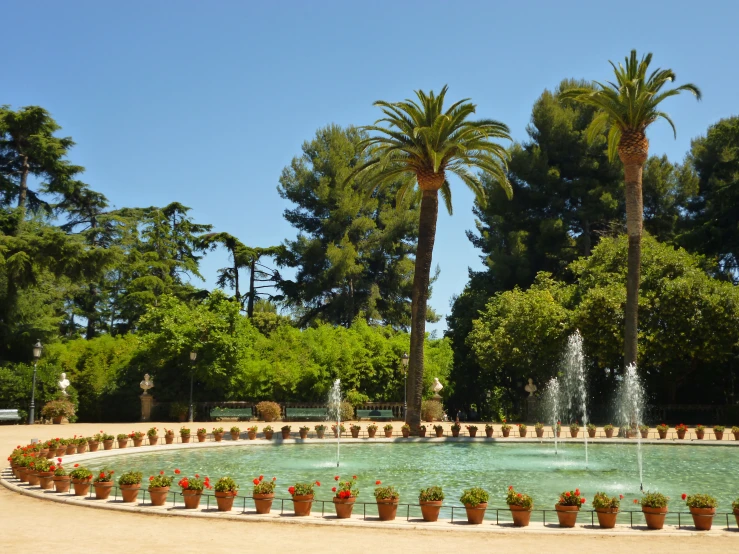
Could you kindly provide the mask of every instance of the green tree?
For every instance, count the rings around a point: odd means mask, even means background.
[[[698,178],[689,163],[681,164],[671,163],[664,155],[660,157],[651,156],[644,165],[643,178],[644,224],[645,230],[660,241],[675,243],[679,234],[689,223],[686,216],[688,206],[698,190]]]
[[[562,93],[562,100],[569,99],[598,108],[599,114],[590,126],[591,136],[596,136],[609,126],[608,137],[608,151],[610,159],[615,159],[617,153],[624,166],[625,178],[627,232],[629,237],[629,245],[624,352],[624,363],[628,365],[637,363],[638,302],[640,279],[642,222],[643,216],[642,177],[643,168],[648,156],[649,143],[646,136],[646,128],[658,119],[663,118],[668,122],[676,133],[672,119],[658,107],[664,100],[685,91],[690,92],[700,99],[701,93],[695,85],[687,84],[668,90],[662,90],[665,85],[675,80],[673,71],[658,69],[647,75],[652,56],[651,52],[638,61],[636,50],[632,50],[630,56],[625,59],[625,65],[613,66],[616,82],[605,85],[596,82],[597,90],[586,88],[574,88]]]
[[[401,199],[416,183],[422,194],[413,284],[410,359],[408,373],[409,397],[408,422],[415,431],[420,425],[424,378],[424,353],[425,327],[432,258],[438,212],[438,196],[440,191],[450,215],[452,211],[451,185],[447,179],[447,172],[455,175],[472,190],[481,206],[486,203],[485,190],[478,176],[468,170],[474,168],[490,175],[510,196],[511,190],[506,175],[507,150],[494,139],[510,139],[507,127],[502,123],[489,119],[472,121],[470,117],[475,111],[475,105],[466,99],[458,101],[444,110],[444,102],[447,90],[446,85],[438,95],[416,91],[418,103],[412,100],[393,103],[379,101],[374,104],[381,107],[385,117],[365,129],[376,134],[362,142],[363,147],[370,151],[373,158],[355,171],[366,175],[372,188],[381,190],[402,178],[406,179],[397,194]]]

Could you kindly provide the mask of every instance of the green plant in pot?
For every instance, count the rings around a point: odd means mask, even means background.
[[[690,510],[696,530],[710,530],[718,505],[717,498],[706,494],[697,494],[689,495],[683,494],[682,498]]]
[[[114,486],[113,475],[114,471],[106,469],[102,469],[96,476],[93,482],[96,498],[99,499],[104,500],[108,498]]]
[[[320,487],[320,481],[316,481],[312,483],[297,483],[293,486],[289,487],[288,490],[292,498],[294,507],[294,512],[295,516],[306,516],[310,515],[312,504],[314,497],[314,485]]]
[[[238,492],[238,484],[230,477],[226,476],[218,479],[216,482],[214,487],[216,500],[217,501],[218,511],[231,511],[234,500]]]
[[[374,495],[377,503],[379,518],[382,521],[390,521],[395,519],[399,498],[399,494],[394,486],[382,486],[381,480],[377,480],[375,483]]]
[[[274,493],[276,485],[276,477],[273,477],[271,481],[264,480],[264,476],[261,475],[253,480],[253,498],[255,505],[257,514],[269,514],[274,497]]]
[[[516,491],[513,486],[509,486],[506,498],[506,502],[511,510],[514,526],[521,527],[528,526],[530,522],[531,512],[534,506],[532,497],[526,494],[522,493]]]
[[[465,489],[460,497],[460,501],[465,507],[467,515],[468,523],[473,524],[479,524],[483,521],[489,498],[488,492],[478,487],[474,487],[469,489]]]
[[[334,478],[336,485],[331,489],[334,494],[333,501],[335,508],[337,518],[342,519],[350,518],[352,513],[353,508],[355,501],[359,494],[359,490],[356,484],[357,480],[357,476],[353,474],[352,478],[343,481],[337,474]]]
[[[136,502],[141,485],[143,476],[141,472],[135,471],[129,471],[122,474],[119,478],[118,482],[122,497],[123,503],[129,503]]]
[[[665,518],[668,511],[668,504],[669,498],[662,493],[648,491],[643,493],[642,499],[633,501],[640,504],[648,527],[650,529],[663,529]]]
[[[445,497],[441,486],[431,486],[420,491],[419,496],[419,504],[421,508],[422,516],[424,521],[433,522],[437,521],[442,504]]]
[[[153,506],[163,506],[169,493],[174,477],[168,475],[162,470],[157,475],[149,477],[149,481],[148,490],[150,499]],[[175,474],[179,475],[181,470],[175,469]]]
[[[587,500],[582,496],[579,487],[574,490],[565,491],[560,494],[558,503],[555,506],[560,526],[570,528],[575,526],[579,509]]]
[[[70,475],[74,489],[75,496],[84,496],[88,494],[91,484],[92,476],[92,472],[88,469],[78,464],[74,464],[74,468],[70,473]]]
[[[592,501],[592,505],[597,515],[600,527],[610,529],[615,527],[617,517],[620,507],[620,502],[623,498],[623,495],[610,497],[605,492],[596,492]]]
[[[44,418],[51,419],[56,424],[60,424],[64,418],[69,419],[75,416],[76,411],[74,405],[68,400],[64,398],[58,398],[48,402],[42,407],[41,414]]]

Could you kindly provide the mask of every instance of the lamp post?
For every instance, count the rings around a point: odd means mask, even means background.
[[[197,357],[197,352],[191,350],[190,354],[191,368],[190,398],[189,403],[188,421],[193,422],[194,415],[193,404],[193,388],[194,372],[194,368]]]
[[[37,367],[38,361],[41,356],[42,351],[43,347],[40,341],[36,341],[38,342],[33,346],[33,351],[34,365],[32,387],[32,393],[29,414],[28,424],[33,425],[35,421],[35,387],[36,383]]]
[[[404,371],[404,403],[403,418],[406,423],[407,421],[407,374],[409,359],[409,355],[405,352],[401,358]]]

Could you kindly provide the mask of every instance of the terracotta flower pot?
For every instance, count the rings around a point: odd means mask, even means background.
[[[65,450],[66,455],[71,455],[75,454],[77,450],[77,446],[74,444],[70,444],[66,446],[66,452]]]
[[[577,438],[579,434],[579,430],[576,430],[570,429],[571,438]]]
[[[686,434],[686,430],[677,430],[678,439],[684,439]]]
[[[223,437],[223,433],[215,433],[214,431],[213,436],[214,440],[217,442],[221,442]]]
[[[359,438],[359,435],[360,429],[350,429],[351,434],[352,438]]]
[[[76,448],[76,452],[77,454],[81,454],[87,452],[88,445],[86,443],[82,444],[78,444]]]
[[[538,438],[542,438],[544,434],[544,429],[542,428],[535,428],[536,436]]]
[[[525,508],[521,506],[513,505],[509,505],[513,521],[513,525],[517,527],[525,527],[529,525],[531,516],[531,509]]]
[[[605,430],[606,438],[612,438],[613,436],[614,430],[612,429],[607,429]]]
[[[57,416],[59,417],[53,417],[52,420],[53,424],[58,425],[62,423],[63,417],[61,416]]]
[[[294,516],[306,516],[310,515],[314,495],[293,495],[292,499],[294,507]]]
[[[384,434],[386,438],[392,438],[393,431],[391,430],[384,430]]]
[[[98,451],[99,445],[99,441],[89,441],[88,444],[89,450],[90,452],[94,452]]]
[[[443,437],[444,432],[443,428],[438,428],[440,429],[435,429],[435,433],[437,438],[439,438]]]
[[[377,500],[378,513],[380,521],[391,521],[395,519],[398,505],[398,498],[393,499]]]
[[[706,431],[700,431],[696,430],[695,432],[697,440],[701,440],[704,438],[705,432]]]
[[[460,429],[452,427],[451,430],[453,438],[454,437],[458,437],[460,432]]]
[[[485,513],[488,503],[481,503],[475,506],[466,504],[465,506],[467,517],[468,523],[473,524],[481,524],[483,521]]]
[[[74,496],[86,496],[89,492],[91,484],[91,480],[89,479],[79,480],[77,479],[73,479],[72,482],[74,489]]]
[[[149,487],[148,491],[152,506],[163,506],[167,499],[171,487]]]
[[[264,431],[264,436],[265,440],[272,440],[274,433],[274,431]]]
[[[619,508],[598,508],[595,509],[598,519],[600,527],[603,528],[610,529],[615,527],[617,516],[619,512]]]
[[[103,446],[104,450],[111,450],[113,446],[114,442],[112,439],[108,439],[110,440],[104,440],[103,442]]]
[[[190,441],[191,435],[181,435],[181,442],[184,443],[190,443]]]
[[[336,429],[332,429],[334,438],[338,438],[340,433],[340,431]]]
[[[270,512],[274,497],[274,493],[267,494],[254,494],[253,498],[257,514],[269,514]]]
[[[143,438],[133,438],[132,440],[134,448],[135,447],[141,447],[143,443]]]
[[[409,438],[410,434],[410,430],[408,429],[402,428],[401,430],[403,438]]]
[[[734,513],[738,528],[739,526],[739,509],[736,509],[732,512]]]
[[[316,434],[318,439],[323,439],[325,435],[325,430],[316,430]],[[251,434],[250,437],[251,439]]]
[[[230,492],[215,492],[215,495],[217,503],[218,511],[231,511],[233,506],[234,500],[236,496],[236,492]]]
[[[17,471],[17,475],[18,479],[22,482],[26,482],[28,481],[27,472],[27,468],[23,467],[19,467]]]
[[[107,482],[101,482],[93,483],[96,498],[98,499],[107,500],[113,488],[114,484],[111,480]]]
[[[424,428],[419,428],[418,433],[419,431],[419,437],[426,437],[427,430]]]
[[[346,519],[351,517],[353,508],[356,498],[357,497],[351,497],[342,499],[334,497],[333,502],[335,507],[336,515],[338,519]]]
[[[158,444],[159,437],[157,436],[149,436],[148,439],[150,446],[154,446]]]
[[[664,431],[658,430],[658,433],[659,439],[663,440],[666,439],[667,435],[667,431]]]
[[[374,438],[376,434],[377,429],[372,429],[368,428],[367,433],[368,431],[368,437],[370,438]]]
[[[32,470],[28,470],[26,476],[27,474],[27,480],[30,486],[38,486],[39,484],[39,477],[37,472]]]
[[[560,528],[561,527],[571,528],[575,526],[580,507],[578,506],[569,506],[556,504],[555,507],[559,521]]]
[[[734,438],[734,440],[739,440],[739,432],[733,432]]]
[[[476,437],[477,431],[477,429],[470,429],[472,430],[468,430],[469,434],[469,436],[473,438]],[[525,432],[524,435],[525,437]]]
[[[53,472],[39,472],[38,475],[39,481],[39,485],[41,489],[46,490],[53,488],[53,476],[54,476]]]
[[[119,448],[126,448],[128,444],[128,439],[119,439],[118,441],[117,439],[118,447]]]
[[[201,443],[206,441],[207,435],[205,434],[197,434],[198,442],[200,442]]]
[[[510,433],[510,429],[502,429],[503,438],[504,437],[509,437]]]
[[[720,431],[714,431],[714,433],[716,440],[723,440],[723,438],[724,432]]]
[[[493,429],[491,428],[485,428],[485,436],[488,438],[492,438],[493,434]]]
[[[249,440],[255,440],[256,438],[256,432],[250,431],[247,434]]]
[[[308,431],[306,430],[299,430],[299,435],[301,439],[306,439]]]
[[[527,429],[520,429],[519,427],[519,436],[523,438],[527,436]]]
[[[46,452],[46,457],[47,459],[51,459],[55,457],[56,448],[51,450],[47,449]],[[93,451],[92,448],[91,451]]]
[[[184,503],[186,509],[198,509],[202,495],[202,490],[183,490],[182,493]]]
[[[165,434],[165,444],[172,444],[174,440],[174,435],[172,434]]]
[[[442,504],[442,501],[419,501],[420,506],[423,520],[429,522],[436,522],[438,518]]]
[[[654,508],[642,506],[642,511],[644,515],[646,522],[648,528],[658,530],[663,528],[666,515],[668,511],[668,507],[660,508]]]
[[[595,429],[588,429],[588,434],[589,438],[595,438],[597,430]]]
[[[556,432],[556,436],[557,438],[561,438],[561,430],[557,431]]]
[[[696,530],[711,530],[712,522],[716,512],[716,508],[696,508],[690,507],[689,509],[693,519]]]
[[[291,432],[288,430],[281,430],[281,434],[283,439],[289,439],[290,437]]]
[[[54,486],[57,493],[64,493],[69,491],[70,485],[71,480],[69,476],[54,476],[53,479]]]
[[[136,502],[138,498],[138,494],[141,486],[140,484],[132,484],[130,485],[118,485],[121,491],[122,501],[125,503],[131,503]]]
[[[240,434],[241,433],[234,432],[230,432],[231,440],[235,441],[239,440]]]
[[[66,447],[65,445],[61,445],[56,448],[55,455],[56,457],[60,457],[66,455]]]

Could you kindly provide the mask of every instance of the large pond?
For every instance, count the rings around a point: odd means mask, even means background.
[[[209,475],[212,481],[222,476],[231,476],[241,485],[240,495],[251,496],[251,480],[262,473],[267,480],[277,476],[277,497],[288,497],[287,487],[297,482],[320,480],[322,487],[316,490],[316,498],[330,500],[334,475],[350,476],[356,473],[360,490],[359,501],[374,502],[372,493],[376,479],[399,488],[402,503],[416,503],[420,487],[442,485],[446,494],[445,504],[457,504],[462,489],[480,485],[490,492],[490,507],[504,507],[506,488],[510,485],[533,496],[536,508],[552,509],[561,491],[579,488],[588,500],[587,508],[596,490],[623,496],[622,510],[633,509],[633,498],[641,497],[636,444],[590,444],[587,468],[583,444],[561,444],[557,456],[552,445],[460,442],[391,444],[342,444],[340,468],[336,469],[336,444],[327,440],[327,444],[256,445],[164,451],[94,460],[87,464],[92,470],[107,467],[119,474],[127,470],[143,471],[145,479],[163,470],[170,474],[176,467],[186,475]],[[735,485],[734,476],[739,458],[739,449],[730,447],[712,447],[643,445],[644,490],[657,490],[671,497],[671,511],[686,510],[680,499],[680,494],[703,492],[719,498],[719,511],[731,511],[731,501],[739,497],[739,485]]]

